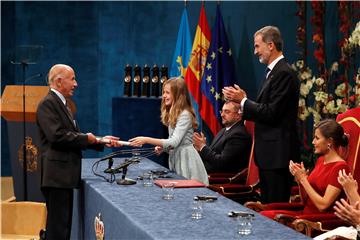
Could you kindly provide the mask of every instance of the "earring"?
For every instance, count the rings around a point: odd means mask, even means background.
[[[331,144],[330,143],[328,144],[327,145],[328,150],[331,150]]]

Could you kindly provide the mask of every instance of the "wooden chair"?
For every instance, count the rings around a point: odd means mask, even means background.
[[[46,217],[47,215],[46,206],[44,203],[34,202],[1,202],[1,239],[39,239],[40,230],[46,228]]]
[[[282,214],[278,214],[275,218],[275,220],[293,228],[298,231],[305,233],[307,235],[312,237],[340,226],[346,226],[347,223],[338,218],[332,213],[319,213],[313,214],[299,215],[295,217]],[[342,125],[345,133],[349,135],[349,144],[347,148],[349,150],[340,149],[340,154],[344,155],[350,167],[352,174],[356,180],[360,183],[360,113],[360,107],[351,109],[342,114],[339,114],[336,120]],[[300,203],[282,203],[262,204],[258,202],[249,202],[245,204],[245,206],[257,211],[270,210],[301,210],[304,206]]]
[[[230,178],[229,177],[229,182],[221,184],[210,184],[209,187],[210,189],[219,193],[226,197],[238,202],[243,203],[250,200],[256,200],[260,199],[259,190],[258,183],[259,185],[259,176],[258,169],[254,161],[254,123],[250,121],[246,121],[245,125],[249,133],[252,137],[252,143],[251,150],[249,158],[248,168],[245,170],[240,172],[236,175]]]

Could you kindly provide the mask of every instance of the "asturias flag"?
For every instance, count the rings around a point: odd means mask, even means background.
[[[234,62],[232,56],[232,51],[229,45],[219,6],[218,4],[217,9],[215,23],[212,30],[211,42],[208,53],[205,70],[201,82],[201,90],[202,96],[200,114],[202,118],[215,136],[221,128],[221,117],[220,112],[223,102],[222,88],[225,86],[233,86],[236,81],[235,80]]]
[[[184,78],[190,57],[191,53],[191,43],[192,43],[190,34],[190,30],[188,21],[188,17],[186,8],[184,8],[179,28],[177,41],[175,50],[171,67],[170,72],[170,77],[176,77],[180,76]]]
[[[185,81],[188,87],[189,91],[198,105],[199,109],[201,109],[201,93],[200,91],[201,81],[205,67],[206,59],[211,38],[211,34],[205,12],[204,4],[202,4],[200,15],[193,44],[192,49],[191,57],[188,66],[185,77]]]

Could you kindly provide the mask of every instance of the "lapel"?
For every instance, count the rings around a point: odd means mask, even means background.
[[[285,58],[284,58],[280,60],[274,67],[269,74],[268,78],[267,78],[262,87],[257,97],[256,101],[258,102],[261,98],[261,97],[264,92],[264,90],[268,88],[271,81],[274,77],[274,76],[276,73],[279,67],[284,63],[285,63]]]
[[[213,148],[223,136],[225,133],[226,129],[224,128],[220,130],[220,131],[213,140],[210,146],[210,148]]]
[[[50,91],[50,93],[53,97],[54,98],[56,103],[58,106],[58,107],[63,113],[66,117],[66,118],[70,123],[72,127],[76,130],[77,130],[77,127],[75,126],[73,117],[72,117],[67,108],[63,103],[61,100],[54,92]]]

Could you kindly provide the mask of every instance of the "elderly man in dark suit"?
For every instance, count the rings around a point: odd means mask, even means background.
[[[247,132],[240,115],[239,110],[240,104],[227,101],[223,106],[221,111],[222,123],[224,127],[214,138],[210,146],[206,146],[206,139],[203,133],[195,133],[193,137],[193,144],[200,154],[203,162],[208,173],[223,172],[235,173],[239,172],[247,166],[251,147],[251,137]]]
[[[103,146],[92,133],[81,133],[72,113],[67,104],[74,91],[77,86],[74,70],[69,66],[61,64],[56,64],[50,70],[48,76],[50,90],[47,96],[39,103],[36,116],[41,142],[40,150],[41,162],[41,188],[45,198],[47,208],[46,239],[70,239],[73,202],[73,189],[79,187],[81,178],[81,169],[82,149],[91,148],[98,150],[102,150]],[[106,138],[111,141],[108,147],[117,145],[114,140],[119,139],[108,135]]]
[[[255,162],[259,169],[260,184],[262,201],[263,203],[278,202],[285,202],[289,201],[290,192],[292,180],[289,171],[289,160],[298,161],[299,155],[299,142],[297,132],[297,119],[299,95],[299,81],[295,73],[287,63],[284,58],[282,51],[283,47],[283,41],[279,29],[273,26],[266,26],[259,30],[254,35],[254,54],[258,56],[260,62],[267,65],[267,69],[262,86],[255,101],[248,99],[244,90],[238,86],[232,87],[225,87],[223,90],[224,98],[236,101],[240,103],[244,119],[248,119],[255,122]]]

